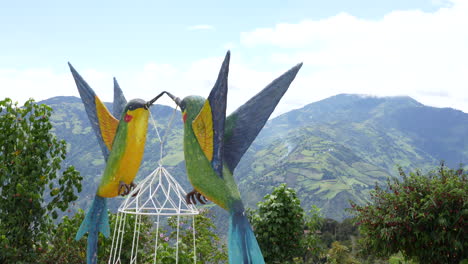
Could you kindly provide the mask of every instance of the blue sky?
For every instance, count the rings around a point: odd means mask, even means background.
[[[0,97],[10,97],[21,102],[30,97],[40,100],[57,95],[78,95],[66,64],[69,60],[104,100],[112,100],[112,77],[116,76],[128,98],[140,97],[147,100],[162,90],[169,90],[181,97],[191,94],[207,95],[216,77],[218,68],[226,51],[231,49],[230,94],[228,100],[228,111],[233,110],[280,74],[303,60],[304,66],[279,107],[278,114],[339,93],[356,93],[380,96],[409,95],[423,103],[440,107],[453,107],[468,112],[467,60],[468,32],[462,28],[467,25],[467,1],[419,0],[385,0],[273,1],[8,1],[0,4]]]

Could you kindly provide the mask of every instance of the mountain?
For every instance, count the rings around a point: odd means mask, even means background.
[[[287,182],[289,186],[297,190],[303,206],[307,210],[314,204],[320,207],[326,216],[340,220],[347,216],[344,208],[349,207],[348,199],[363,203],[368,197],[368,192],[374,187],[376,182],[381,184],[389,177],[398,176],[397,166],[401,166],[406,171],[418,169],[426,171],[435,167],[443,159],[448,166],[455,167],[468,161],[468,114],[452,109],[427,107],[408,97],[369,97],[357,95],[340,94],[284,114],[270,121],[261,133],[242,165],[236,172],[241,189],[249,202],[257,201],[281,182]]]
[[[424,171],[433,168],[443,159],[447,165],[454,167],[462,163],[468,164],[468,114],[449,108],[437,108],[425,106],[408,97],[374,97],[346,94],[340,94],[289,112],[270,120],[241,160],[235,172],[242,196],[248,206],[252,207],[276,186],[284,182],[297,190],[303,206],[307,210],[314,204],[320,207],[325,216],[340,220],[347,216],[344,209],[349,207],[349,200],[364,202],[368,199],[368,192],[378,183],[383,184],[388,177],[397,176],[397,165],[406,171],[418,168]],[[51,106],[55,110],[52,119],[56,135],[69,143],[67,163],[75,166],[85,178],[83,185],[84,189],[76,206],[87,209],[87,204],[94,193],[104,167],[104,161],[80,99],[73,97],[55,97],[42,102]],[[167,106],[155,105],[151,111],[161,135],[169,131],[163,153],[163,163],[187,191],[192,190],[186,178],[182,149],[182,124],[180,113]],[[137,180],[148,174],[157,167],[160,154],[157,134],[150,123],[144,161]],[[120,199],[114,199],[114,208],[119,204]],[[168,123],[172,123],[171,129],[167,129]]]

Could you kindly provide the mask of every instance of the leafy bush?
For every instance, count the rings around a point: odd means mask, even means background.
[[[304,216],[304,225],[306,229],[304,232],[304,237],[301,243],[304,249],[304,254],[302,257],[302,263],[319,263],[319,261],[323,259],[323,256],[325,252],[326,245],[324,244],[320,234],[316,233],[323,227],[324,220],[320,213],[320,209],[314,205],[307,215]]]
[[[304,212],[300,205],[300,201],[297,197],[295,190],[287,187],[285,183],[274,189],[272,193],[265,196],[264,201],[258,203],[258,210],[250,213],[250,220],[258,242],[263,254],[264,258],[267,263],[279,263],[292,262],[295,257],[302,256],[304,252],[301,242],[304,237]]]
[[[75,191],[81,192],[81,178],[78,172],[71,166],[62,171],[61,164],[66,156],[66,141],[58,140],[51,132],[52,126],[49,120],[52,110],[49,106],[36,104],[31,98],[20,108],[8,98],[0,102],[0,263],[31,263],[37,261],[37,256],[43,252],[52,223],[52,220],[57,218],[59,210],[63,211],[67,210],[69,203],[77,199]],[[45,201],[46,197],[50,200],[46,205]]]
[[[331,248],[328,250],[327,257],[327,263],[332,264],[358,264],[360,263],[349,254],[349,248],[337,241],[336,241],[331,244]]]
[[[267,263],[312,263],[316,262],[324,251],[324,247],[316,231],[321,227],[323,220],[317,207],[313,207],[307,216],[300,204],[299,200],[294,189],[288,188],[286,184],[282,184],[275,188],[272,193],[265,196],[262,202],[258,202],[258,210],[248,210],[248,215],[258,242]]]
[[[468,217],[468,193],[467,174],[461,169],[456,170],[446,168],[443,163],[437,169],[422,176],[420,171],[413,172],[407,175],[400,169],[401,180],[395,179],[388,181],[386,190],[377,186],[371,195],[371,202],[363,206],[352,203],[351,212],[356,215],[356,220],[363,238],[364,247],[366,251],[380,256],[388,256],[401,251],[406,258],[415,260],[421,263],[457,263],[468,257],[468,227],[465,222]]]

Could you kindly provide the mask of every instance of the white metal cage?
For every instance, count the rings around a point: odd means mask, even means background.
[[[140,237],[145,234],[141,234],[142,217],[147,216],[151,217],[156,231],[154,234],[154,251],[152,261],[154,263],[158,263],[158,241],[159,231],[161,224],[170,217],[177,217],[176,240],[172,244],[175,248],[175,263],[178,263],[179,255],[179,239],[180,217],[185,216],[191,216],[192,220],[193,246],[193,263],[196,263],[195,215],[200,213],[193,204],[187,204],[185,199],[186,193],[177,181],[162,165],[163,157],[163,146],[177,108],[168,124],[164,139],[161,138],[155,122],[151,115],[151,119],[158,138],[160,143],[160,155],[159,166],[141,182],[137,186],[126,198],[122,203],[118,210],[116,223],[113,231],[112,244],[108,264],[138,264],[139,245]],[[129,260],[122,261],[122,248],[128,250],[131,246],[131,255]],[[126,230],[126,222],[129,217],[134,217],[134,224],[132,230]],[[125,232],[132,232],[132,242],[125,245],[124,236]]]
[[[178,263],[179,229],[180,216],[192,216],[192,222],[194,255],[193,257],[196,264],[195,225],[194,216],[199,213],[197,209],[194,205],[186,203],[185,199],[186,193],[179,184],[164,167],[159,166],[134,189],[123,202],[120,206],[118,210],[116,225],[113,232],[112,245],[108,264],[124,264],[121,258],[122,248],[126,249],[130,248],[130,245],[126,245],[123,239],[125,232],[133,232],[133,237],[131,245],[131,255],[129,264],[134,264],[138,263],[138,252],[140,237],[142,234],[140,230],[143,215],[151,216],[156,230],[154,240],[154,252],[153,263],[158,263],[158,241],[160,222],[172,216],[177,216],[177,232],[176,241],[172,244],[176,247],[175,254],[175,263]],[[128,215],[134,215],[135,219],[133,230],[125,230]]]

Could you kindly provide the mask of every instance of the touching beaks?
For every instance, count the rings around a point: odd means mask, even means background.
[[[180,104],[181,100],[177,97],[166,91],[164,91],[162,92],[154,98],[146,103],[145,106],[146,109],[150,109],[148,108],[155,103],[163,94],[167,94],[177,105],[178,106],[180,107]]]
[[[165,93],[177,104],[177,106],[181,107],[180,106],[181,102],[180,98],[177,97],[168,92]]]

